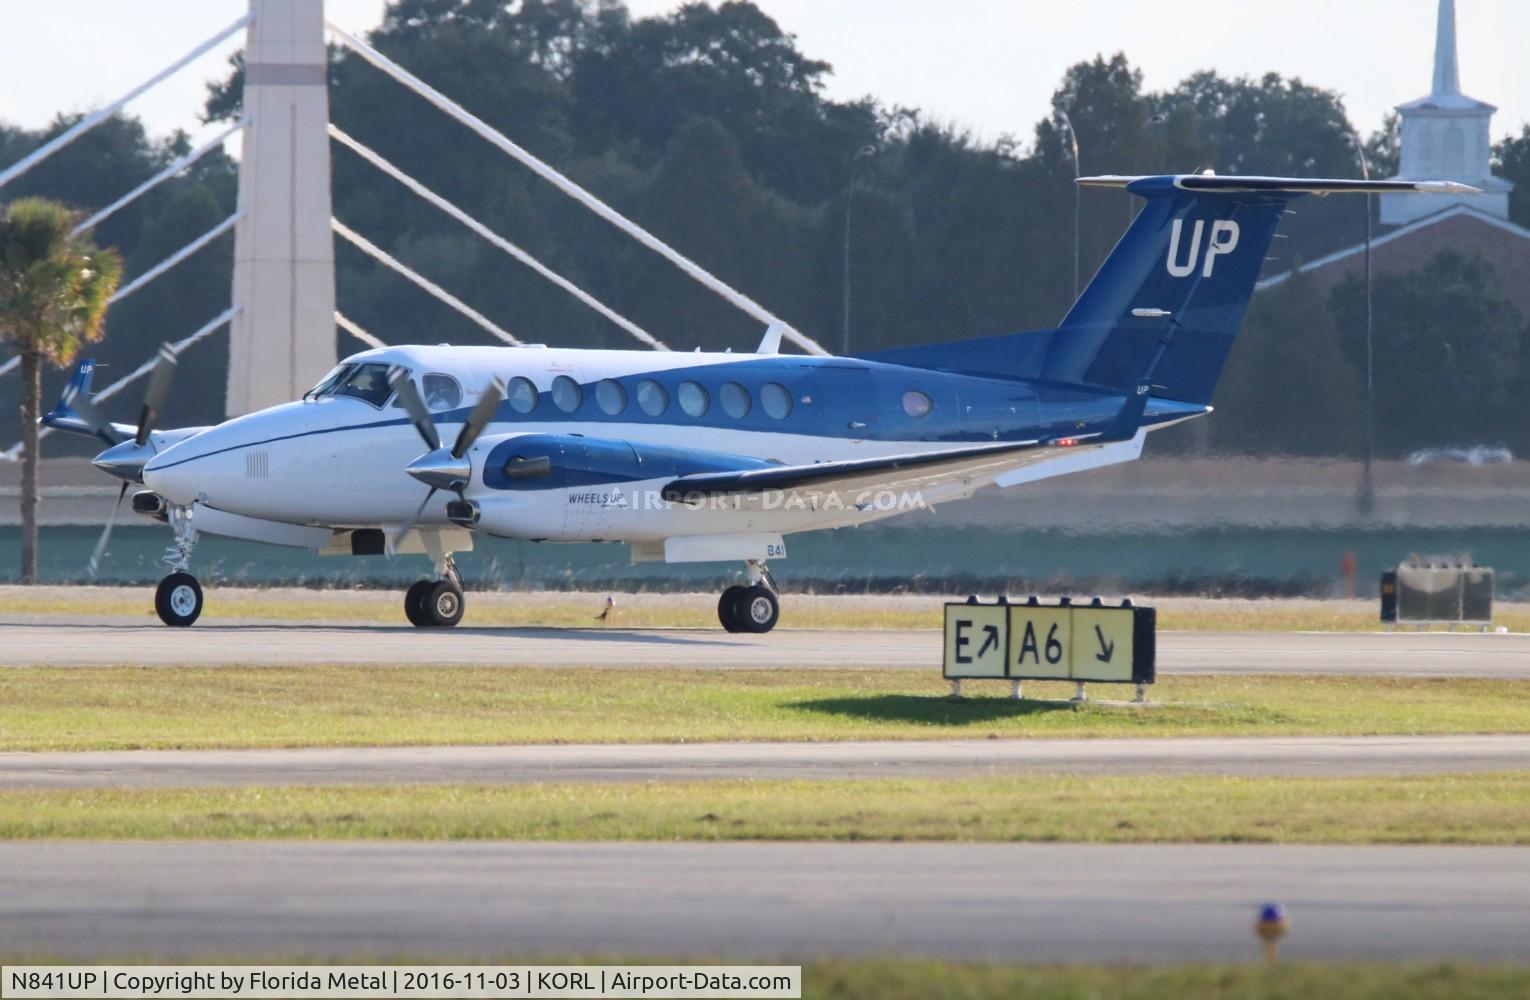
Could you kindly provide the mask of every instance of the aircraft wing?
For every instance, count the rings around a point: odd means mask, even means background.
[[[884,491],[909,492],[957,483],[970,483],[973,489],[989,484],[999,475],[1067,453],[1090,442],[1071,445],[1026,441],[998,443],[874,458],[693,474],[674,479],[661,491],[665,500],[680,502],[707,497],[754,497],[791,491],[810,503],[833,494],[847,507],[863,503],[862,497]]]
[[[1142,445],[1141,423],[1150,391],[1150,380],[1143,378],[1104,431],[1075,438],[996,443],[873,458],[690,474],[671,481],[660,493],[666,501],[682,502],[711,497],[759,498],[789,491],[808,504],[823,502],[831,496],[844,507],[864,507],[876,494],[905,493],[938,488],[949,496],[952,485],[962,486],[961,495],[991,484],[1009,486],[1137,458]]]

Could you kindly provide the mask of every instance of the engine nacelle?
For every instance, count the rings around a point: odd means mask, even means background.
[[[571,435],[523,434],[479,442],[474,451],[482,451],[482,470],[466,499],[448,506],[448,518],[461,525],[471,524],[492,534],[539,539],[628,539],[639,536],[671,534],[693,514],[659,495],[664,485],[685,474],[769,467],[766,461],[714,452]]]
[[[673,478],[700,472],[716,472],[769,467],[768,461],[689,448],[635,443],[623,440],[592,438],[576,435],[522,434],[490,442],[480,478],[485,490],[497,492],[518,492],[611,487],[654,479]]]

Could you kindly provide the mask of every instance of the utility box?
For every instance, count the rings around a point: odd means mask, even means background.
[[[1469,624],[1485,628],[1491,624],[1494,587],[1493,568],[1474,566],[1469,557],[1414,557],[1383,575],[1381,582],[1381,620],[1385,625],[1404,624],[1420,626]]]
[[[1394,625],[1398,619],[1398,575],[1396,570],[1388,570],[1382,573],[1380,581],[1380,621],[1385,625]]]

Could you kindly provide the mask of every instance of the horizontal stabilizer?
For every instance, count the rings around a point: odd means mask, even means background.
[[[1194,192],[1275,192],[1323,195],[1335,193],[1412,193],[1435,194],[1481,194],[1481,189],[1453,181],[1362,180],[1358,179],[1314,179],[1204,174],[1135,176],[1105,175],[1079,178],[1077,184],[1088,187],[1123,188],[1146,196],[1172,189]]]
[[[94,406],[90,392],[96,363],[88,357],[80,360],[62,392],[59,400],[52,410],[40,419],[43,425],[55,430],[100,438],[110,447],[132,437],[134,429],[106,421]]]

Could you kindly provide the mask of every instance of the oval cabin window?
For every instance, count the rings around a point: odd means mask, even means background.
[[[598,383],[596,387],[596,401],[603,413],[613,416],[620,414],[626,408],[628,400],[626,389],[619,383],[609,378]]]
[[[649,379],[643,379],[638,386],[638,403],[643,412],[650,416],[660,416],[666,411],[669,401],[667,391],[656,381]]]
[[[778,420],[784,419],[791,414],[793,403],[791,393],[781,384],[772,382],[766,384],[761,388],[760,395],[761,404],[768,416]]]
[[[517,376],[511,380],[507,387],[507,400],[514,411],[521,414],[528,414],[535,408],[539,399],[539,394],[534,384],[528,378]]]
[[[902,405],[905,412],[908,416],[918,418],[926,416],[933,410],[933,403],[929,396],[922,392],[915,390],[911,390],[904,393],[902,399]]]
[[[552,385],[552,393],[554,402],[558,409],[566,413],[571,413],[578,409],[582,401],[582,388],[572,377],[561,375],[555,378]]]
[[[681,383],[678,390],[678,399],[681,409],[689,416],[698,418],[705,415],[709,407],[709,396],[706,390],[699,383],[692,381],[686,381]]]
[[[719,394],[722,407],[727,415],[735,419],[741,419],[747,416],[751,408],[751,398],[747,389],[738,383],[728,382],[721,387]]]

